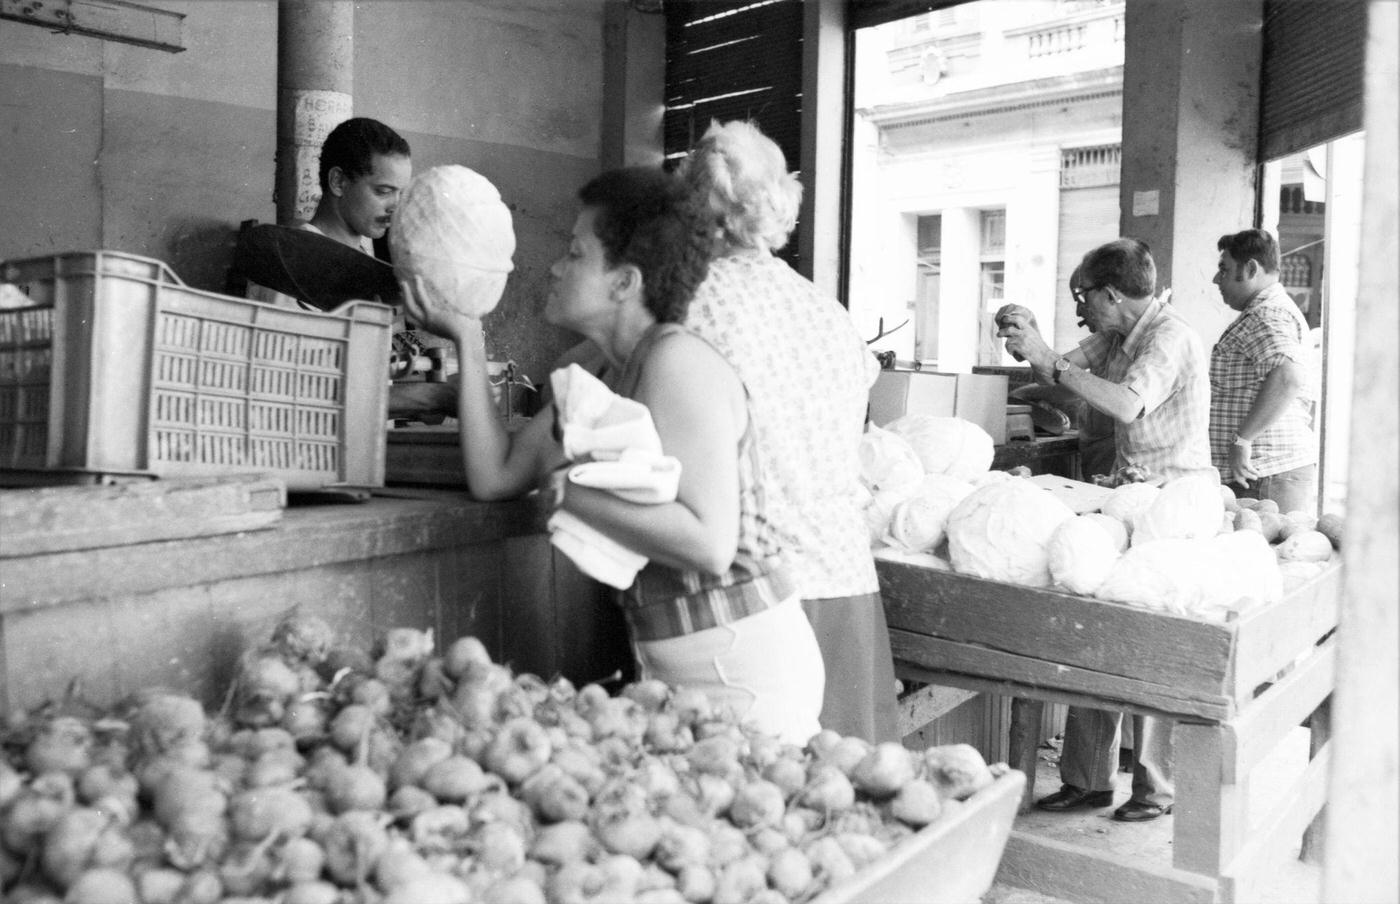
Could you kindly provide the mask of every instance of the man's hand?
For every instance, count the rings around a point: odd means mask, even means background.
[[[1004,326],[1011,318],[1015,318],[1015,322],[1023,328],[1028,327],[1038,330],[1038,325],[1034,313],[1024,306],[1012,303],[1002,306],[995,315],[995,321],[999,328]]]
[[[1036,325],[1034,315],[1022,306],[1013,304],[1002,307],[995,316],[999,328],[996,336],[1006,338],[1005,349],[1016,358],[1030,363],[1038,382],[1044,385],[1053,385],[1053,363],[1057,355],[1043,340]]]
[[[1237,440],[1229,447],[1229,464],[1231,475],[1231,482],[1245,488],[1249,488],[1249,480],[1257,480],[1260,476],[1256,469],[1251,465],[1252,447],[1250,441]]]

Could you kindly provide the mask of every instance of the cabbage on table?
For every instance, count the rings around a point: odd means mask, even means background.
[[[963,499],[951,513],[946,527],[951,561],[956,571],[978,577],[1044,588],[1051,583],[1048,558],[1049,540],[1061,523],[1076,516],[1071,508],[1047,490],[1025,479],[1014,478],[980,487]]]

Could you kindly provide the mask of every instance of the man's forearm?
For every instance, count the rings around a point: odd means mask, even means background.
[[[1267,375],[1248,413],[1236,429],[1237,435],[1244,440],[1252,441],[1279,418],[1296,399],[1303,382],[1301,366],[1291,361],[1283,361]]]
[[[1132,389],[1096,376],[1071,362],[1070,368],[1060,374],[1059,385],[1068,389],[1092,407],[1122,423],[1132,423],[1144,409],[1141,399]]]
[[[1042,386],[1049,390],[1065,391],[1083,400],[1092,407],[1123,423],[1129,423],[1138,417],[1143,407],[1141,400],[1133,390],[1092,374],[1086,367],[1088,360],[1082,349],[1077,347],[1060,355],[1046,348],[1037,352],[1030,362]],[[1063,357],[1070,366],[1055,377],[1055,360]]]

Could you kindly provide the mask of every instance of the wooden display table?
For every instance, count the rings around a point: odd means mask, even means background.
[[[1023,806],[1033,798],[1035,742],[1028,739],[1028,726],[1038,726],[1044,701],[1170,718],[1176,722],[1173,734],[1176,785],[1171,866],[1145,865],[1016,832],[1003,861],[1003,873],[1030,875],[1037,891],[1077,901],[1248,901],[1251,888],[1303,835],[1325,804],[1328,763],[1327,708],[1334,681],[1340,565],[1287,592],[1282,601],[1219,624],[1068,594],[985,580],[911,564],[876,560],[898,674],[913,680],[1014,697],[1011,764],[1028,774]],[[1249,824],[1246,792],[1250,774],[1300,723],[1312,728],[1311,758],[1302,776],[1279,799],[1275,811],[1255,825]]]

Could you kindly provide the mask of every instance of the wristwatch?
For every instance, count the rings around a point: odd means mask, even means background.
[[[1071,365],[1067,358],[1062,356],[1055,359],[1053,363],[1053,376],[1054,382],[1059,383],[1061,379],[1061,375],[1070,369]]]
[[[1252,440],[1245,439],[1237,433],[1233,436],[1232,445],[1245,446],[1252,446]]]

